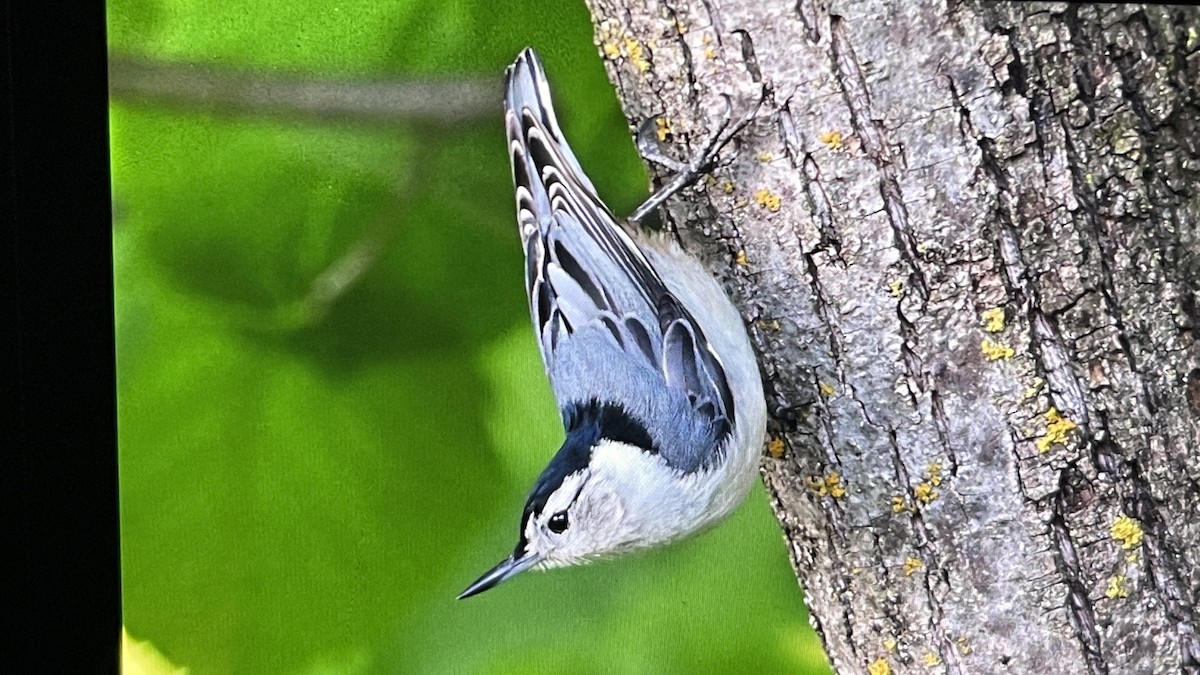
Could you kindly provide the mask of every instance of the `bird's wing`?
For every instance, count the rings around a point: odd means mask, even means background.
[[[723,367],[694,319],[669,291],[632,239],[618,224],[583,171],[558,126],[541,62],[533,51],[526,48],[506,73],[506,129],[515,185],[519,224],[526,257],[526,281],[533,323],[547,370],[553,382],[560,345],[581,330],[603,328],[596,333],[614,342],[625,359],[648,366],[668,389],[680,393],[700,417],[710,421],[714,442],[727,435],[733,416],[733,400]],[[554,386],[562,408],[579,403],[568,387]]]

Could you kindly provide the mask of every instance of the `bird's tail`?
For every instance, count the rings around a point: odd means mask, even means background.
[[[559,127],[541,60],[532,48],[525,48],[506,72],[505,124],[516,194],[518,215],[524,240],[535,231],[543,231],[549,226],[552,213],[548,184],[561,183],[578,196],[590,201],[593,207],[609,212],[584,172]]]

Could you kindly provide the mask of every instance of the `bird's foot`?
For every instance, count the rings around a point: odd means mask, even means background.
[[[640,126],[637,136],[637,145],[640,153],[646,160],[666,167],[675,173],[667,182],[648,198],[629,216],[629,220],[638,223],[643,221],[669,198],[692,185],[701,177],[719,166],[720,152],[747,126],[753,122],[767,95],[765,87],[762,94],[752,109],[735,122],[733,118],[732,101],[728,95],[722,95],[725,105],[721,121],[714,132],[709,135],[702,150],[687,164],[669,157],[663,152],[658,139],[658,116],[650,117]]]

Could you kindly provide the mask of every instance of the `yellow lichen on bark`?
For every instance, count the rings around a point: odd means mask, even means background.
[[[1077,424],[1071,420],[1062,416],[1055,407],[1051,407],[1045,414],[1047,425],[1046,432],[1035,442],[1039,452],[1045,453],[1055,444],[1066,445],[1069,432],[1077,428]]]
[[[891,675],[891,669],[886,659],[880,658],[868,665],[867,670],[868,675]]]
[[[773,212],[777,212],[780,208],[781,204],[781,198],[773,193],[768,188],[762,188],[754,193],[754,199],[759,205],[764,207]]]
[[[1110,529],[1110,533],[1113,539],[1121,542],[1124,549],[1132,549],[1140,546],[1144,533],[1138,522],[1129,516],[1123,515],[1116,519]]]
[[[1127,578],[1125,575],[1115,575],[1109,578],[1107,588],[1105,594],[1109,599],[1127,598],[1129,594],[1126,584]]]
[[[996,307],[991,309],[984,311],[981,316],[984,326],[984,330],[991,333],[998,333],[1003,331],[1005,327],[1005,313],[1003,307]]]
[[[820,142],[824,144],[832,150],[840,150],[843,146],[843,137],[841,133],[835,130],[831,130],[821,134],[819,137]]]
[[[908,557],[903,566],[903,574],[906,576],[911,576],[915,571],[923,566],[920,560],[912,557]]]
[[[993,361],[1002,359],[1005,360],[1011,359],[1015,354],[1015,350],[1009,346],[999,343],[995,343],[985,338],[981,343],[981,351],[989,361]]]

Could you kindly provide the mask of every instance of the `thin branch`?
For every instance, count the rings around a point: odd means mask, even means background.
[[[233,114],[274,115],[323,121],[364,121],[376,123],[420,123],[449,126],[477,120],[494,119],[500,107],[501,87],[498,77],[432,80],[376,79],[343,79],[269,70],[243,69],[200,63],[154,61],[127,55],[111,54],[109,58],[110,95],[114,99],[128,102],[165,104]]]

